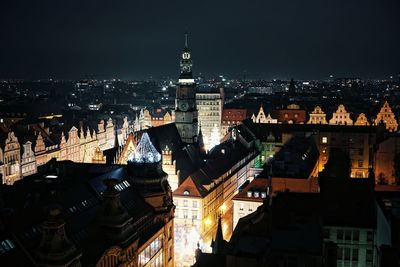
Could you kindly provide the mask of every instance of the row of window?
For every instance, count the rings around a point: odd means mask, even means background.
[[[199,105],[198,107],[197,105],[198,111],[208,111],[206,110],[220,111],[220,107],[218,106],[207,106]]]
[[[161,235],[154,240],[139,254],[139,258],[138,263],[139,261],[139,267],[141,267],[145,265],[161,250],[163,246],[162,242],[163,242],[162,236]],[[155,259],[151,265],[152,266],[163,266],[162,263],[162,253],[160,253],[160,255]],[[152,265],[157,262],[160,265]],[[161,261],[157,259],[161,256]]]
[[[338,229],[336,232],[336,240],[341,241],[360,241],[360,231],[358,230],[346,230]],[[366,242],[373,242],[374,238],[374,235],[373,231],[367,231],[366,240]],[[329,239],[331,238],[331,229],[325,228],[324,231],[324,238]],[[334,230],[333,232],[332,234],[334,234]]]
[[[343,247],[339,247],[338,249],[337,258],[338,260],[353,261],[358,262],[360,257],[360,249],[356,248]],[[373,260],[373,250],[371,249],[366,249],[366,253],[365,262],[372,262]]]
[[[178,199],[176,199],[176,205],[177,207],[182,205],[184,207],[189,207],[189,200],[185,199],[182,201]],[[193,208],[197,208],[198,206],[198,202],[197,200],[193,200],[191,205]],[[189,195],[189,191],[185,191],[184,194],[185,195]]]
[[[220,100],[221,96],[220,98],[220,94],[214,94],[206,95],[202,95],[196,94],[196,98],[197,100],[204,99],[215,99]]]
[[[175,213],[175,216],[178,220],[179,218],[184,219],[189,219],[189,210],[187,209],[182,209],[182,213],[178,208]],[[191,210],[191,219],[193,220],[197,220],[199,218],[198,215],[198,211],[196,210]]]

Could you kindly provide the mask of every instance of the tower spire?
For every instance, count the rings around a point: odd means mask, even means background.
[[[185,32],[185,48],[188,48],[188,34],[189,33]]]

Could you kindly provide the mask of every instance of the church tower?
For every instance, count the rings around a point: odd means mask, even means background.
[[[176,91],[175,114],[175,123],[182,140],[184,142],[189,144],[197,142],[198,126],[198,111],[197,111],[195,95],[196,93],[196,87],[192,73],[192,63],[191,54],[188,48],[187,35],[185,33],[185,46],[182,53],[181,57],[180,66],[181,71]]]

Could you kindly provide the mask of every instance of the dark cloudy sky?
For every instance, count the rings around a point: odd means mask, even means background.
[[[189,44],[193,54],[195,73],[203,72],[207,77],[223,74],[229,77],[240,77],[246,71],[247,77],[312,79],[326,77],[330,74],[337,76],[354,76],[370,78],[387,77],[400,71],[400,0],[232,0],[228,1],[210,0],[185,1],[171,0],[114,1],[86,0],[0,0],[0,78],[46,78],[50,77],[76,79],[89,75],[100,77],[117,77],[128,79],[178,77],[178,58],[183,45],[183,34],[187,28],[190,33]]]

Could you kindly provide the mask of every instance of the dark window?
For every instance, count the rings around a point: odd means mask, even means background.
[[[351,230],[346,230],[345,233],[345,240],[351,240]]]
[[[343,230],[337,230],[337,239],[339,240],[343,240]]]
[[[372,262],[373,260],[373,254],[372,249],[367,249],[366,252],[366,261],[368,262]]]
[[[367,242],[372,242],[373,240],[373,232],[372,231],[368,231],[367,234]]]
[[[354,248],[352,251],[352,261],[358,261],[358,249]]]
[[[339,247],[337,253],[337,258],[341,260],[343,257],[343,248]]]
[[[344,259],[346,260],[350,260],[350,252],[351,252],[350,248],[344,248]]]
[[[358,241],[359,241],[359,230],[354,230],[353,233],[353,240]]]
[[[330,237],[330,230],[328,229],[324,229],[324,238],[329,239]]]

